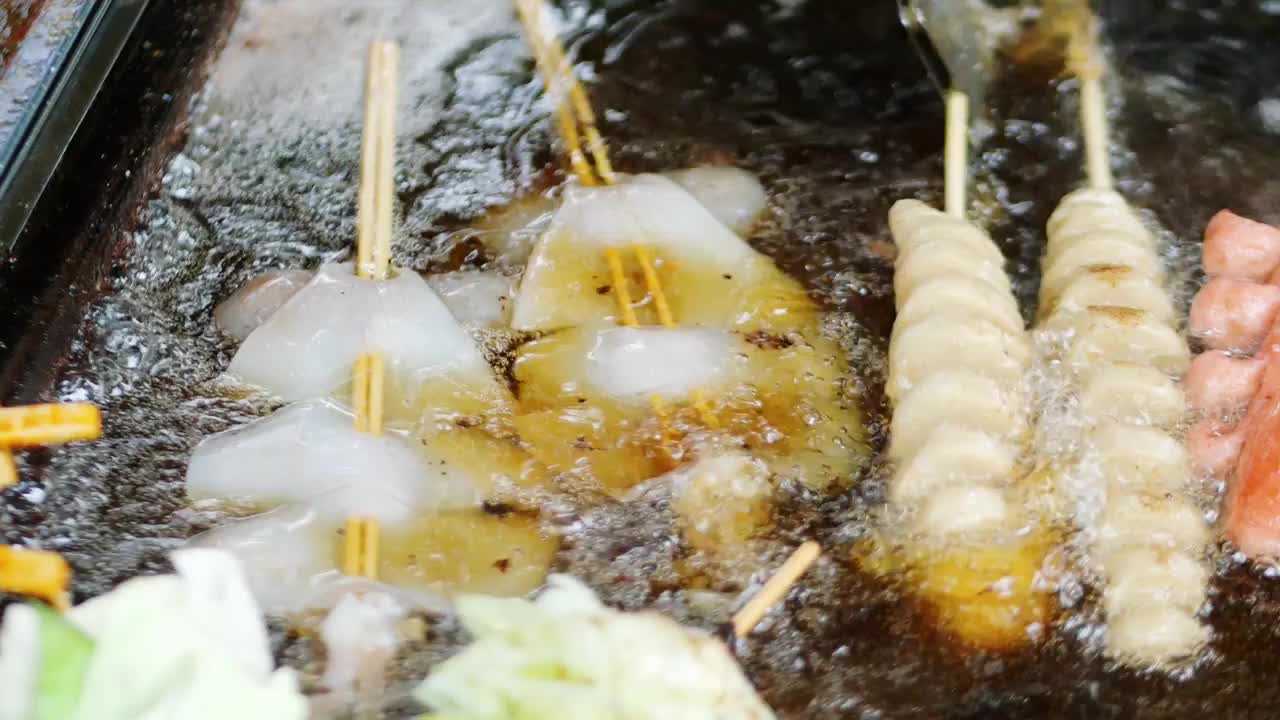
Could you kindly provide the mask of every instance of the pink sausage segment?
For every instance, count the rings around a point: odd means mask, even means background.
[[[1186,396],[1191,409],[1198,413],[1214,416],[1235,412],[1246,408],[1257,390],[1265,362],[1261,358],[1234,357],[1217,350],[1203,353],[1193,360],[1184,378]]]
[[[1189,320],[1192,333],[1213,348],[1252,351],[1266,334],[1280,306],[1280,287],[1228,277],[1212,278],[1197,294],[1192,303]]]
[[[1224,276],[1260,281],[1267,279],[1280,263],[1280,229],[1241,217],[1228,210],[1222,210],[1212,218],[1206,229],[1203,250],[1203,266],[1210,276]]]
[[[1209,417],[1198,422],[1188,430],[1186,440],[1196,471],[1200,474],[1217,479],[1222,479],[1229,475],[1240,455],[1245,436],[1239,429],[1224,425]]]
[[[1241,427],[1244,434],[1244,440],[1236,473],[1228,494],[1224,513],[1227,535],[1239,549],[1253,558],[1280,559],[1280,354],[1268,353],[1267,365],[1257,394]],[[1280,342],[1274,331],[1268,340]]]

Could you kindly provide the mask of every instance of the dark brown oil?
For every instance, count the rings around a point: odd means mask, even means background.
[[[211,327],[212,306],[259,270],[271,267],[312,267],[350,252],[359,133],[354,112],[324,109],[358,103],[355,91],[290,108],[231,85],[211,94],[194,110],[191,140],[170,166],[112,286],[85,321],[56,396],[101,402],[108,418],[104,442],[24,455],[25,483],[2,495],[0,539],[61,549],[75,565],[77,599],[97,595],[133,575],[166,569],[164,554],[218,518],[188,509],[182,486],[186,460],[201,437],[267,413],[272,403],[212,385],[233,350]],[[943,109],[886,1],[811,0],[782,6],[722,0],[567,5],[574,28],[569,44],[593,69],[590,91],[618,168],[627,172],[671,169],[704,162],[731,162],[759,174],[770,193],[770,213],[751,241],[809,288],[857,369],[853,384],[878,445],[883,439],[882,371],[893,306],[887,208],[902,196],[940,201]],[[1003,657],[955,649],[894,583],[859,572],[851,559],[883,501],[881,470],[873,463],[844,492],[822,497],[797,486],[784,488],[771,533],[751,548],[762,568],[777,564],[801,539],[817,538],[827,552],[782,609],[734,649],[767,701],[785,718],[1123,718],[1274,717],[1280,714],[1280,693],[1267,674],[1280,657],[1280,582],[1223,559],[1208,618],[1215,631],[1211,656],[1189,674],[1145,674],[1113,668],[1097,652],[1088,594],[1059,620],[1045,646]],[[1184,308],[1198,279],[1198,238],[1211,214],[1222,207],[1280,222],[1280,109],[1280,44],[1280,8],[1273,2],[1109,2],[1116,174],[1122,191],[1164,229],[1174,284]],[[467,228],[488,209],[559,180],[540,88],[510,14],[485,1],[494,23],[477,23],[447,56],[439,86],[435,70],[406,71],[400,153],[397,262],[430,271],[496,262]],[[994,136],[974,152],[976,210],[1007,254],[1025,315],[1033,318],[1044,223],[1058,199],[1081,182],[1073,83],[1058,81],[1052,65],[1011,68],[987,93]],[[669,499],[658,489],[633,500],[588,507],[568,499],[547,501],[542,518],[567,536],[557,567],[582,577],[617,608],[656,608],[707,630],[720,628],[745,585],[744,578],[711,575],[689,590],[691,558],[673,531]],[[435,617],[425,639],[405,648],[387,717],[415,716],[403,693],[463,640],[452,621]],[[314,675],[323,654],[318,642],[276,623],[277,657]],[[223,61],[247,61],[272,48],[250,30],[239,28]],[[342,33],[369,32],[372,11],[347,8],[324,18]],[[431,42],[412,24],[399,29],[409,59]],[[413,22],[444,24],[444,9],[404,13]]]

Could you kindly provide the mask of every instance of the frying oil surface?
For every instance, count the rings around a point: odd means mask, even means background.
[[[44,486],[29,483],[8,494],[0,515],[3,541],[31,538],[67,553],[75,568],[81,598],[162,565],[164,553],[222,518],[188,509],[182,478],[193,447],[204,436],[267,414],[271,402],[216,383],[233,350],[210,322],[213,306],[263,269],[314,267],[345,258],[353,236],[360,65],[367,41],[383,29],[414,27],[402,40],[407,59],[399,167],[396,263],[419,270],[520,267],[532,238],[504,234],[500,217],[477,221],[486,209],[551,186],[548,126],[508,2],[484,0],[457,12],[436,4],[389,2],[363,13],[334,1],[248,2],[204,100],[193,115],[191,141],[171,163],[109,295],[96,307],[75,347],[80,366],[60,387],[62,397],[105,403],[107,440],[25,459],[47,467]],[[751,240],[825,308],[824,337],[842,345],[871,434],[882,438],[883,357],[893,316],[892,249],[884,220],[890,203],[906,195],[937,203],[940,193],[941,108],[897,27],[892,3],[849,4],[814,0],[784,9],[673,4],[567,8],[581,57],[595,62],[591,91],[618,167],[633,173],[728,161],[758,174],[770,192],[768,214]],[[1000,656],[956,651],[891,583],[859,570],[855,560],[884,501],[883,470],[877,466],[848,480],[853,490],[828,494],[792,482],[783,486],[771,530],[728,567],[679,543],[672,498],[659,486],[587,510],[553,497],[539,510],[565,537],[554,567],[580,576],[624,609],[654,607],[708,629],[723,621],[752,569],[776,564],[800,538],[817,537],[827,551],[787,605],[736,648],[754,682],[783,718],[1129,716],[1140,706],[1149,717],[1180,717],[1213,708],[1274,709],[1280,694],[1262,681],[1274,661],[1280,590],[1223,560],[1213,599],[1214,655],[1188,679],[1118,672],[1101,660],[1084,579],[1065,576],[1049,641],[1034,654]],[[1197,238],[1211,213],[1225,204],[1275,223],[1280,197],[1278,141],[1250,114],[1276,85],[1250,84],[1237,48],[1277,20],[1261,11],[1208,12],[1172,6],[1163,12],[1117,19],[1117,174],[1125,196],[1160,226],[1180,311],[1197,283]],[[1033,66],[1014,70],[988,94],[995,137],[978,152],[975,194],[983,221],[1005,253],[1023,313],[1034,318],[1044,223],[1056,201],[1080,181],[1073,89]],[[402,654],[397,677],[408,682],[453,648],[458,635],[447,621]],[[315,641],[279,632],[278,652],[291,663],[315,670]],[[333,45],[323,62],[296,52],[319,33]],[[509,343],[489,336],[485,346],[510,363]],[[542,212],[538,203],[525,203],[513,214]]]

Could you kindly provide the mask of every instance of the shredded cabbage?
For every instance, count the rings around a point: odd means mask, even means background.
[[[234,558],[222,550],[192,549],[173,553],[177,575],[138,578],[70,610],[65,618],[28,606],[18,606],[7,612],[0,652],[0,669],[29,668],[26,673],[0,675],[0,720],[226,720],[304,720],[308,707],[291,670],[274,671],[266,630]]]
[[[414,695],[434,710],[430,720],[740,720],[773,720],[774,714],[760,699],[722,643],[702,632],[685,628],[657,613],[621,613],[603,606],[586,586],[568,576],[552,575],[547,590],[535,602],[479,596],[460,598],[457,611],[475,641],[463,652],[438,666]]]

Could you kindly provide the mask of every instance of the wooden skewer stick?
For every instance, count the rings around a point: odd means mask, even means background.
[[[646,287],[653,299],[655,308],[661,325],[668,328],[677,327],[660,280],[651,257],[643,245],[637,243],[631,247],[641,268]]]
[[[47,404],[0,408],[0,489],[12,486],[18,482],[17,470],[11,450],[100,438],[102,428],[101,412],[98,407],[90,403],[55,403]]]
[[[378,41],[370,46],[366,84],[357,221],[357,274],[365,279],[384,280],[390,277],[393,210],[395,144],[395,120],[397,104],[398,47],[392,42]],[[385,370],[384,358],[379,354],[366,352],[359,355],[352,372],[352,399],[355,430],[375,435],[383,434]],[[347,520],[343,541],[342,568],[345,574],[376,578],[381,529],[376,519],[354,517]]]
[[[394,194],[396,109],[398,96],[397,87],[399,50],[396,44],[388,42],[379,43],[382,60],[379,69],[381,75],[380,114],[378,119],[377,190],[375,201],[375,239],[373,258],[376,279],[387,279],[390,273]]]
[[[614,184],[617,180],[608,156],[607,146],[596,124],[596,116],[556,34],[548,25],[545,0],[516,0],[517,10],[544,81],[547,93],[556,99],[557,123],[572,167],[583,185]],[[641,268],[646,288],[652,298],[660,325],[670,328],[677,326],[654,263],[647,249],[641,243],[634,243],[632,250]],[[621,256],[616,249],[610,247],[606,254],[622,325],[632,327],[640,325],[623,269]],[[709,407],[701,391],[694,391],[691,401],[705,425],[712,428],[718,427],[719,421]],[[581,146],[581,136],[585,136],[594,167],[589,164]],[[660,419],[665,416],[660,399],[654,397],[654,408]]]
[[[561,134],[575,172],[584,185],[596,185],[596,175],[602,184],[614,184],[617,180],[608,157],[607,147],[597,127],[595,116],[588,98],[567,59],[566,54],[554,31],[548,27],[545,0],[516,0],[516,5],[549,95],[557,102],[557,116]],[[594,172],[580,146],[580,134],[586,138],[588,150],[595,165]]]
[[[1096,189],[1108,190],[1112,188],[1114,183],[1110,167],[1108,130],[1105,112],[1105,100],[1099,75],[1081,77],[1081,110],[1087,169],[1090,186]]]
[[[1104,92],[1102,86],[1103,64],[1098,51],[1098,20],[1086,3],[1067,3],[1062,11],[1062,22],[1068,32],[1067,45],[1067,62],[1069,70],[1078,78],[1080,85],[1080,113],[1087,175],[1090,186],[1095,189],[1110,190],[1114,184],[1110,166],[1109,152],[1110,144]]]
[[[621,324],[628,327],[636,327],[639,323],[629,290],[620,255],[615,248],[607,248],[605,252],[613,284],[613,290],[621,317]]]
[[[967,163],[969,108],[969,101],[966,93],[953,89],[947,92],[946,101],[944,164],[944,208],[947,213],[955,217],[963,218],[966,211],[966,202],[968,171]]]
[[[557,75],[552,69],[553,65],[546,52],[546,43],[543,36],[542,25],[538,20],[541,8],[525,0],[517,0],[517,9],[543,80],[546,94],[554,102],[558,128],[573,170],[583,185],[592,186],[599,184],[595,172],[582,149],[574,109],[565,93],[561,92]]]
[[[755,596],[750,599],[733,617],[732,622],[735,635],[741,638],[748,634],[758,625],[770,608],[783,600],[792,586],[799,578],[817,560],[821,553],[820,545],[813,541],[806,541],[793,552]]]
[[[376,520],[369,518],[348,518],[344,528],[343,573],[352,576],[359,576],[376,579],[378,574],[377,569],[380,538],[380,527]]]
[[[370,46],[366,79],[364,122],[361,150],[360,181],[357,213],[357,273],[364,278],[385,279],[389,276],[394,182],[395,116],[397,97],[398,47],[393,43],[379,41]]]
[[[383,429],[383,402],[385,370],[382,355],[374,353],[363,353],[358,356],[353,373],[353,405],[355,420],[355,426],[358,431],[380,436]]]

